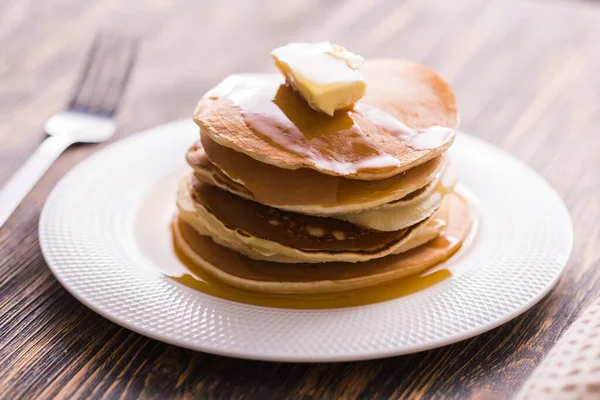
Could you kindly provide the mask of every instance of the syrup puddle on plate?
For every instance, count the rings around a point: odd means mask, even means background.
[[[452,277],[452,272],[442,263],[420,274],[407,277],[368,288],[332,294],[304,295],[270,295],[253,293],[234,288],[217,280],[189,261],[174,245],[171,225],[175,211],[175,195],[179,179],[187,173],[183,171],[179,171],[168,176],[158,183],[142,201],[133,226],[133,234],[139,250],[149,263],[162,274],[188,287],[203,293],[228,300],[253,305],[281,308],[302,309],[321,309],[360,306],[386,301],[416,293]],[[472,243],[477,219],[474,215],[474,224],[472,230],[459,253],[464,252]]]

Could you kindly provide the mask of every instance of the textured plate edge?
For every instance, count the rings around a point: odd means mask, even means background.
[[[341,354],[328,354],[321,356],[310,355],[306,356],[296,354],[292,355],[260,354],[250,351],[238,349],[229,351],[182,340],[174,340],[167,335],[156,334],[138,326],[121,317],[115,315],[83,297],[63,279],[59,272],[52,268],[47,255],[49,253],[45,236],[42,231],[44,225],[47,218],[47,209],[46,204],[52,199],[60,185],[79,165],[87,162],[116,146],[124,145],[130,141],[139,140],[140,136],[149,135],[155,131],[163,129],[167,126],[183,124],[188,120],[178,120],[150,128],[115,142],[107,146],[83,160],[69,171],[54,188],[48,197],[41,212],[38,228],[39,241],[43,256],[51,272],[63,287],[79,301],[93,311],[107,319],[141,335],[169,344],[193,350],[217,355],[250,360],[278,362],[300,362],[304,363],[319,362],[342,362],[378,359],[416,353],[445,346],[466,340],[494,329],[506,323],[529,310],[543,299],[554,288],[564,272],[573,249],[573,226],[570,214],[563,200],[556,191],[540,174],[525,163],[509,153],[485,141],[462,132],[460,136],[470,141],[474,141],[494,152],[498,152],[518,163],[529,171],[552,192],[561,205],[560,217],[569,227],[568,238],[562,258],[556,262],[561,265],[560,271],[548,285],[523,306],[494,321],[462,334],[439,340],[435,340],[418,345],[405,345],[395,350],[386,350],[366,352]]]

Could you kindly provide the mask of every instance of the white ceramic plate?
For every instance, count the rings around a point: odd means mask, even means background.
[[[468,188],[477,200],[473,208],[479,217],[479,229],[469,248],[446,262],[454,277],[423,291],[390,301],[366,306],[327,310],[288,310],[247,305],[212,297],[179,284],[158,272],[159,267],[178,262],[172,254],[169,230],[177,181],[185,169],[184,155],[187,147],[198,138],[198,130],[191,122],[179,121],[163,125],[113,144],[95,154],[68,173],[52,192],[42,212],[39,229],[41,247],[49,266],[62,285],[87,306],[109,319],[136,332],[171,344],[206,352],[243,358],[283,361],[341,361],[377,358],[416,352],[453,343],[492,329],[522,313],[539,301],[554,285],[562,272],[572,248],[572,228],[569,214],[557,194],[538,174],[508,154],[466,134],[461,134],[450,151],[463,188]]]

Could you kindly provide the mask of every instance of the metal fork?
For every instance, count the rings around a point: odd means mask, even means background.
[[[138,45],[137,39],[111,34],[101,34],[96,37],[84,63],[84,67],[74,89],[72,97],[66,110],[58,113],[49,118],[45,125],[45,131],[49,136],[19,170],[14,175],[0,192],[0,228],[37,182],[64,150],[74,143],[98,143],[106,141],[114,134],[116,127],[114,117],[128,81],[136,58]]]

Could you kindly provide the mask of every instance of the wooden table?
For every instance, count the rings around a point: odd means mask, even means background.
[[[59,285],[45,264],[38,244],[37,223],[42,204],[55,183],[73,166],[101,146],[74,146],[59,160],[0,231],[0,398],[79,397],[137,398],[142,397],[299,398],[312,397],[335,398],[375,397],[504,398],[512,396],[551,346],[582,309],[600,294],[600,63],[600,10],[588,3],[389,0],[287,1],[171,1],[151,0],[86,2],[77,0],[37,1],[4,0],[0,8],[0,186],[43,140],[42,126],[46,118],[65,104],[82,59],[96,30],[111,29],[143,35],[143,48],[118,120],[120,129],[115,141],[138,130],[179,118],[188,118],[200,95],[229,72],[270,70],[269,50],[288,41],[330,39],[366,56],[404,57],[431,65],[452,82],[459,100],[463,129],[508,150],[540,172],[560,192],[573,216],[576,244],[565,274],[554,291],[530,311],[511,322],[471,340],[419,354],[374,361],[333,364],[283,364],[238,360],[190,351],[151,340],[113,324],[84,307]]]

